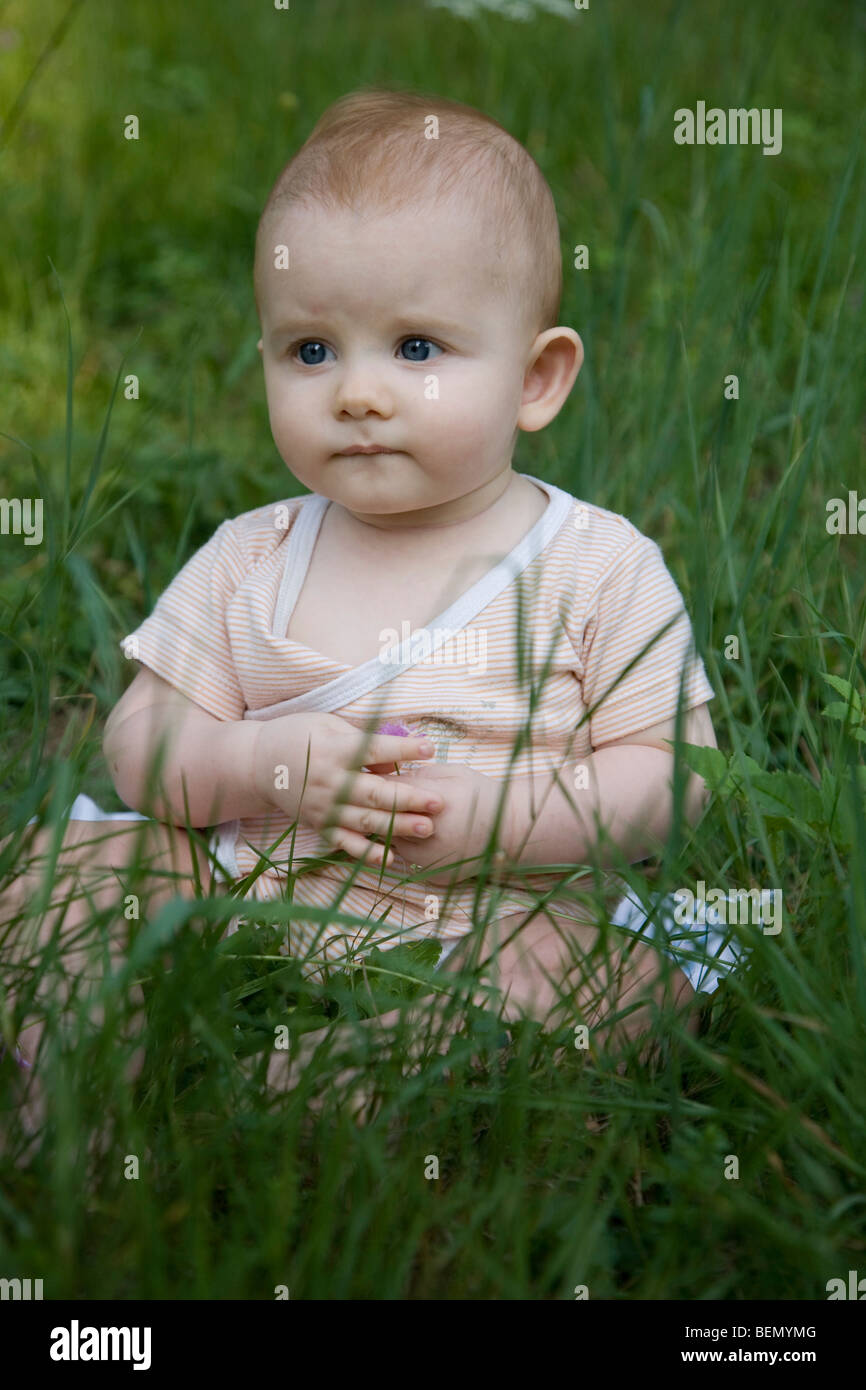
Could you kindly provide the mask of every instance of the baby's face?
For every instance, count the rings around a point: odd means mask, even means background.
[[[424,206],[397,214],[364,214],[294,208],[273,226],[261,280],[262,352],[271,429],[279,452],[293,474],[311,490],[331,499],[362,519],[388,518],[392,524],[419,524],[433,507],[438,525],[448,520],[447,506],[510,470],[527,361],[535,337],[492,281],[495,251],[485,243],[476,216]],[[289,269],[275,269],[272,246],[282,243],[289,247]],[[358,445],[380,445],[394,452],[364,455],[342,452]]]

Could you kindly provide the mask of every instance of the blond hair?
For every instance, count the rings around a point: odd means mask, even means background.
[[[257,309],[261,302],[260,268],[267,237],[279,215],[294,204],[331,208],[374,207],[381,211],[398,211],[420,196],[434,197],[438,205],[459,199],[479,209],[492,248],[491,271],[495,285],[514,300],[516,310],[534,334],[557,325],[562,288],[562,266],[557,214],[551,189],[533,157],[496,121],[468,105],[433,95],[368,87],[344,96],[325,111],[304,144],[282,169],[267,199],[257,228],[255,286]],[[427,138],[429,116],[438,119],[438,138]]]

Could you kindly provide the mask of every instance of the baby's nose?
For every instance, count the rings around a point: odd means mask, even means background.
[[[345,371],[336,387],[335,396],[335,407],[337,412],[358,419],[373,411],[387,419],[393,414],[394,405],[393,400],[380,375],[370,366],[362,368],[358,367]]]

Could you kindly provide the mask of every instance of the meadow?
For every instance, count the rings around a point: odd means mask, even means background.
[[[663,1018],[658,1066],[577,1049],[528,1025],[501,1054],[482,1015],[444,1057],[431,1042],[421,1068],[407,1068],[405,1031],[374,1045],[352,1018],[430,987],[430,955],[406,953],[367,976],[340,976],[313,992],[273,948],[292,903],[262,909],[259,929],[219,942],[235,900],[176,901],[143,925],[127,967],[105,985],[103,1029],[49,1012],[40,1069],[54,1101],[47,1131],[24,1162],[16,1068],[0,1063],[0,1118],[10,1150],[0,1161],[0,1276],[43,1277],[46,1298],[272,1299],[280,1286],[294,1299],[573,1299],[579,1285],[594,1299],[825,1299],[827,1281],[866,1269],[866,662],[866,467],[863,100],[866,12],[862,5],[720,3],[570,7],[315,0],[285,9],[219,0],[128,5],[0,3],[0,497],[44,500],[44,537],[32,546],[8,523],[0,537],[0,839],[37,816],[55,827],[78,791],[120,808],[100,749],[103,723],[131,677],[119,643],[224,518],[299,492],[270,439],[252,288],[253,237],[274,176],[331,100],[361,85],[394,84],[470,102],[502,122],[538,159],[558,202],[565,274],[561,320],[582,334],[587,359],[567,405],[549,429],[519,438],[514,467],[627,516],[658,543],[684,595],[711,684],[718,753],[690,755],[714,794],[699,826],[676,825],[662,854],[628,871],[636,892],[691,884],[780,890],[785,912],[777,935],[743,926],[749,961],[705,999],[698,1036]],[[674,111],[708,107],[781,109],[782,146],[676,143]],[[273,1093],[253,1065],[289,1010],[303,1028],[339,1017],[293,1092]],[[123,1077],[131,984],[147,989],[147,1060],[134,1088]],[[348,1057],[379,1095],[375,1115],[358,1125],[341,1087]],[[14,873],[16,839],[0,855],[0,887]],[[30,991],[52,961],[34,957]],[[139,139],[123,138],[128,115],[139,116]]]

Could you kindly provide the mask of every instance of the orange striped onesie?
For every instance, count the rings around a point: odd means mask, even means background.
[[[289,618],[304,582],[328,500],[314,493],[265,505],[223,522],[161,594],[149,618],[121,640],[121,647],[219,720],[266,719],[298,711],[329,711],[364,729],[394,720],[432,737],[439,761],[462,762],[494,779],[505,779],[518,733],[528,727],[531,735],[513,761],[510,777],[534,775],[589,756],[595,747],[675,716],[682,682],[684,710],[714,698],[681,597],[657,545],[623,516],[581,500],[549,482],[524,474],[548,495],[548,509],[509,554],[420,633],[405,634],[387,652],[356,668],[336,662],[286,637]],[[444,943],[443,957],[477,922],[531,908],[555,885],[543,869],[500,884],[461,883],[446,893],[400,872],[346,862],[327,864],[296,876],[290,895],[299,911],[283,949],[306,957],[312,974],[319,956],[337,962],[350,946],[407,942],[433,936]],[[334,853],[316,830],[298,824],[290,867],[291,831],[274,851],[274,838],[290,824],[271,809],[266,816],[224,823],[213,840],[224,879],[246,876],[266,850],[272,862],[257,878],[248,896],[262,902],[285,896],[289,878],[308,860]],[[355,918],[355,922],[303,919],[304,905]],[[550,903],[555,910],[569,916],[568,901]]]

